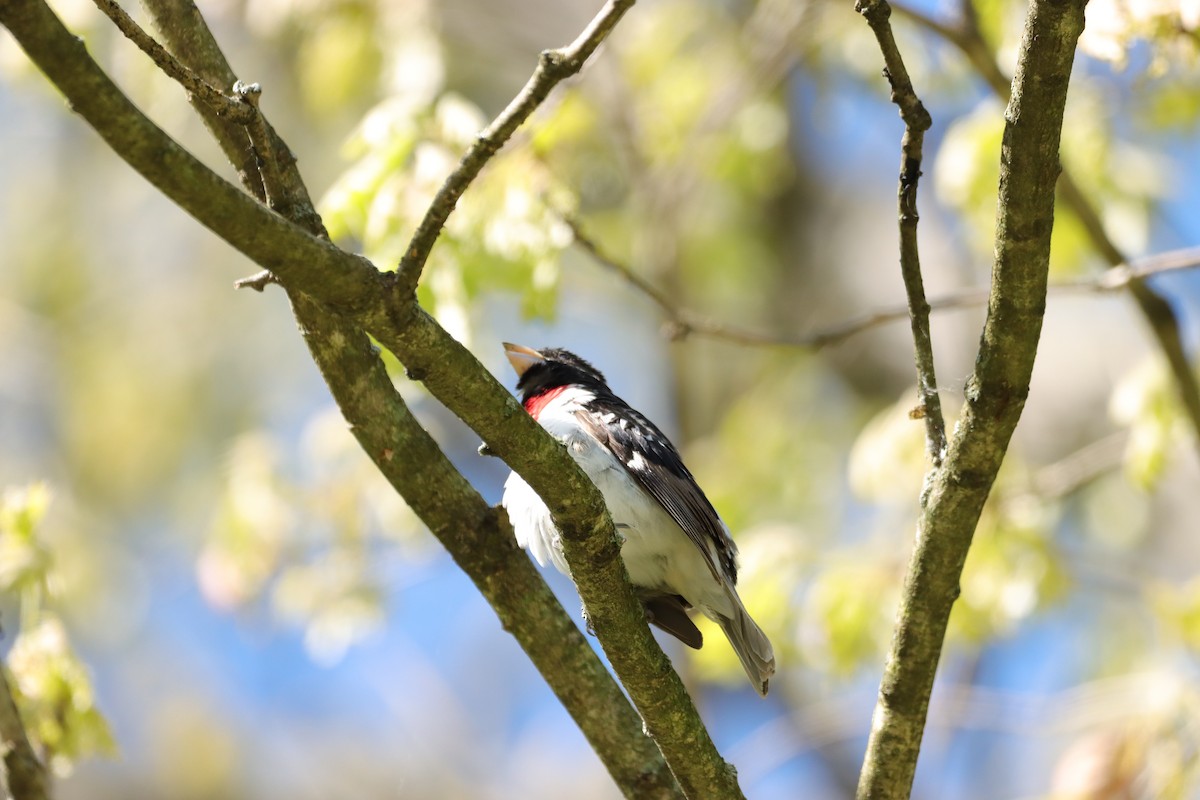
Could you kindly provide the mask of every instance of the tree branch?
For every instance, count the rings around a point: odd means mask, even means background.
[[[540,55],[538,65],[527,83],[500,115],[480,133],[455,170],[446,180],[435,196],[413,236],[397,270],[398,277],[394,289],[403,299],[414,292],[428,257],[440,233],[462,194],[485,166],[517,129],[544,101],[557,84],[580,71],[587,60],[605,39],[622,17],[634,4],[635,0],[607,0],[604,6],[587,27],[570,45],[560,49],[543,51]]]
[[[3,757],[8,795],[15,800],[49,800],[48,778],[45,767],[36,756],[30,743],[13,696],[6,670],[0,666],[0,744],[3,748]]]
[[[340,251],[258,205],[203,168],[130,105],[41,1],[37,0],[0,0],[0,17],[29,55],[121,156],[180,205],[248,255],[267,265],[287,286],[349,316],[396,354],[449,408],[469,423],[546,501],[563,535],[567,557],[601,643],[684,792],[690,797],[741,798],[734,770],[720,757],[677,675],[650,634],[621,562],[615,532],[601,497],[576,463],[487,372],[477,360],[418,307],[411,293],[396,293],[393,278],[381,275],[362,259]],[[224,213],[230,192],[250,203],[245,216],[261,226],[252,237],[228,231],[242,222]],[[192,175],[184,181],[153,166],[165,162]]]
[[[1200,384],[1188,358],[1182,339],[1178,317],[1174,310],[1161,294],[1142,280],[1131,280],[1128,285],[1129,291],[1151,330],[1170,367],[1178,394],[1195,433],[1195,445],[1200,452]],[[975,23],[972,3],[968,0],[965,4],[970,13],[958,26],[943,23],[917,10],[898,3],[892,3],[897,12],[948,41],[960,50],[998,97],[1007,103],[1010,98],[1011,86]],[[1058,189],[1064,204],[1079,220],[1094,248],[1112,268],[1130,261],[1109,236],[1097,211],[1074,179],[1070,171],[1063,167],[1058,180]]]
[[[631,800],[682,796],[655,743],[642,733],[642,721],[526,555],[516,544],[505,513],[488,505],[417,422],[395,390],[384,365],[362,329],[330,313],[303,293],[288,291],[305,340],[356,439],[391,484],[453,557],[494,609],[505,630],[514,636],[582,731],[623,794]]]
[[[868,22],[879,44],[885,64],[883,73],[891,88],[891,99],[898,106],[905,128],[901,143],[901,162],[898,193],[901,271],[905,287],[914,342],[919,401],[926,427],[926,447],[934,467],[940,466],[946,450],[945,424],[938,392],[929,321],[930,306],[926,299],[920,266],[917,233],[918,220],[917,191],[923,154],[924,133],[933,125],[930,116],[916,94],[895,41],[889,20],[891,10],[886,0],[858,0],[855,8]]]
[[[915,547],[905,583],[892,644],[882,680],[858,791],[858,798],[907,798],[910,794],[929,701],[951,608],[959,592],[959,580],[975,527],[1027,397],[1045,306],[1054,202],[1053,182],[1045,178],[1057,174],[1063,112],[1076,43],[1083,27],[1084,0],[1033,0],[1030,5],[1002,146],[995,258],[988,312],[974,373],[967,383],[965,403],[942,466],[927,475],[927,500],[919,519]]]
[[[680,792],[656,745],[643,734],[639,717],[525,555],[516,546],[504,516],[487,505],[409,412],[366,335],[355,324],[334,314],[299,291],[287,292],[310,350],[354,435],[387,479],[447,549],[493,607],[507,631],[512,633],[577,723],[626,797],[676,798]],[[185,60],[208,66],[216,78],[228,84],[231,72],[206,26],[189,32],[171,29],[192,24],[192,18],[173,17],[176,0],[145,0],[160,28],[171,32]],[[266,197],[274,196],[317,236],[326,235],[292,158],[283,163],[262,165]],[[271,146],[266,120],[260,115],[253,137],[269,160],[278,152],[290,152],[282,142]]]

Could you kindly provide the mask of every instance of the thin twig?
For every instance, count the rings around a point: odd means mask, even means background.
[[[1129,432],[1121,430],[1094,441],[1058,460],[1037,470],[1031,478],[1032,489],[1038,498],[1053,499],[1066,497],[1122,465]]]
[[[115,0],[94,0],[95,5],[113,21],[116,26],[127,38],[141,49],[167,75],[178,82],[190,93],[200,98],[220,117],[226,117],[241,124],[249,124],[257,116],[253,108],[226,95],[206,82],[179,61],[131,18]]]
[[[1200,247],[1166,251],[1135,260],[1129,264],[1113,267],[1097,275],[1053,283],[1048,286],[1051,294],[1071,292],[1109,293],[1125,289],[1135,281],[1143,281],[1153,276],[1200,268]],[[907,306],[895,306],[878,310],[795,339],[758,335],[760,343],[818,349],[841,341],[880,325],[908,318],[910,312]],[[987,302],[989,289],[983,287],[962,289],[942,295],[929,301],[930,311],[939,311],[984,306]],[[696,332],[745,343],[753,343],[729,334],[721,325],[713,324],[709,330]]]
[[[180,61],[142,28],[113,0],[94,0],[95,5],[109,17],[123,34],[140,48],[166,74],[178,82],[194,97],[198,98],[217,115],[244,126],[254,153],[264,192],[263,199],[272,210],[280,211],[280,199],[287,193],[279,162],[276,158],[273,133],[259,109],[262,87],[257,83],[250,83],[237,80],[232,84],[232,96],[225,95]],[[246,279],[245,285],[252,285],[253,279]]]
[[[544,101],[557,84],[580,71],[587,60],[606,38],[621,18],[634,4],[635,0],[609,0],[591,22],[571,44],[563,48],[543,51],[540,55],[538,65],[529,80],[508,106],[479,134],[454,171],[444,182],[432,201],[412,237],[398,268],[394,287],[396,296],[403,300],[414,292],[430,253],[440,233],[462,194],[515,131]]]
[[[211,86],[233,86],[237,79],[224,56],[217,47],[205,47],[205,43],[215,43],[210,29],[194,2],[181,0],[141,0],[159,41],[183,64]],[[187,100],[212,134],[231,165],[237,172],[239,182],[256,199],[266,202],[256,155],[249,146],[245,125],[219,115],[196,95],[188,93]]]
[[[909,318],[911,313],[907,304],[882,308],[828,327],[799,335],[792,335],[755,331],[719,322],[678,305],[663,291],[626,264],[609,253],[585,231],[578,219],[559,212],[559,217],[572,233],[574,243],[600,265],[612,271],[658,306],[665,318],[664,330],[669,338],[676,340],[695,334],[748,346],[776,347],[816,350],[839,343],[875,327]],[[1110,269],[1098,275],[1050,284],[1051,293],[1078,291],[1104,293],[1125,289],[1132,280],[1144,280],[1153,276],[1200,267],[1200,248],[1185,248],[1152,255]],[[990,293],[986,287],[962,289],[928,300],[930,311],[939,311],[984,306]]]
[[[1189,247],[1157,253],[1134,260],[1126,264],[1119,264],[1096,276],[1054,284],[1051,288],[1079,288],[1102,292],[1115,291],[1126,288],[1135,282],[1144,281],[1148,278],[1174,272],[1193,269],[1200,265],[1200,247]]]
[[[935,468],[941,465],[947,445],[944,419],[938,394],[929,319],[930,306],[926,298],[920,266],[917,233],[919,217],[917,209],[917,189],[921,171],[924,134],[931,126],[932,119],[915,92],[895,40],[889,20],[891,10],[886,0],[859,0],[855,8],[867,21],[875,35],[885,62],[884,75],[891,87],[891,99],[898,107],[905,129],[901,142],[901,163],[898,193],[900,248],[900,264],[910,312],[921,411],[925,421],[927,450]]]
[[[253,112],[245,127],[253,149],[264,192],[264,200],[270,209],[278,211],[287,191],[274,148],[270,130],[259,106],[262,90],[261,85],[257,83],[247,83],[237,79],[232,88],[234,95]],[[322,233],[314,230],[315,235]]]
[[[263,270],[253,275],[239,279],[233,283],[236,289],[249,288],[260,293],[263,292],[268,285],[280,283],[278,279],[274,274],[267,270]]]

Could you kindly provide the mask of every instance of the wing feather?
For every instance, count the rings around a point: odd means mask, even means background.
[[[715,579],[736,584],[736,547],[720,517],[685,465],[672,443],[649,419],[613,395],[598,394],[576,416],[593,436],[613,453],[631,476],[657,501],[701,551]]]

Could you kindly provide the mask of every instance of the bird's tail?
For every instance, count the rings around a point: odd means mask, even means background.
[[[772,645],[766,635],[750,616],[744,607],[735,590],[730,587],[729,593],[733,602],[733,612],[731,616],[716,615],[715,621],[719,624],[732,646],[752,684],[762,697],[767,694],[769,680],[775,674],[775,659]]]

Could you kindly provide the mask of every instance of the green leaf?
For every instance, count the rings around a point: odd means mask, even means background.
[[[59,774],[66,774],[79,759],[97,755],[115,756],[116,747],[105,719],[96,707],[90,677],[71,647],[64,627],[55,617],[45,614],[35,629],[22,631],[15,641],[9,657],[9,667],[13,676],[16,699],[29,733],[38,747],[47,753],[50,766]]]
[[[892,501],[915,498],[919,493],[928,462],[926,454],[924,424],[911,416],[911,409],[917,404],[915,388],[905,391],[897,402],[881,411],[865,425],[851,448],[848,469],[850,486],[861,499],[876,502]]]
[[[976,643],[1010,632],[1023,620],[1062,597],[1068,587],[1068,578],[1054,544],[1053,533],[1059,517],[1058,507],[1023,489],[1014,473],[1020,469],[1010,456],[979,521],[961,578],[961,595],[950,617],[950,634]]]
[[[1152,355],[1124,376],[1118,383],[1111,397],[1109,406],[1110,416],[1118,423],[1128,426],[1129,436],[1124,459],[1125,472],[1130,482],[1143,490],[1152,490],[1163,473],[1177,442],[1184,441],[1190,436],[1166,363],[1160,355]]]
[[[804,615],[814,622],[817,633],[806,642],[809,660],[833,674],[848,675],[865,663],[877,661],[883,654],[889,638],[899,593],[899,573],[885,564],[865,558],[843,558],[837,563],[831,564],[816,577],[805,599]]]
[[[51,497],[48,486],[43,483],[34,483],[24,487],[7,489],[0,501],[0,591],[19,593],[32,588],[44,588],[53,560],[50,550],[38,535],[38,529],[47,511]]]

